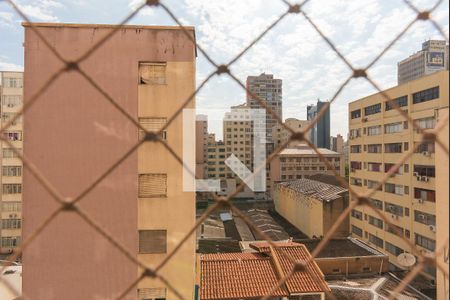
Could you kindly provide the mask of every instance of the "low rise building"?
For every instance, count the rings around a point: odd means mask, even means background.
[[[294,181],[279,183],[276,187],[274,197],[275,208],[277,212],[310,238],[319,238],[325,236],[348,205],[348,190],[341,187],[307,179],[300,179]],[[334,236],[345,237],[349,235],[349,224],[347,218],[339,227]]]
[[[297,146],[299,147],[285,149],[273,159],[270,165],[272,194],[276,183],[290,181],[305,178],[317,174],[325,174],[334,175],[333,169],[328,167],[324,161],[322,161],[319,155],[314,149],[307,146]],[[324,148],[319,148],[318,152],[339,172],[341,176],[345,176],[345,171],[343,155]]]
[[[288,297],[292,299],[305,299],[301,297],[314,300],[325,300],[325,294],[330,292],[322,272],[314,260],[306,265],[306,270],[298,271],[288,278],[284,284],[277,288],[279,281],[288,275],[294,267],[292,261],[286,258],[287,253],[295,261],[307,261],[311,259],[311,255],[304,245],[290,242],[284,243],[278,243],[274,248],[265,242],[250,244],[256,252],[248,253],[207,254],[200,256],[200,276],[199,280],[200,290],[200,299],[205,300],[248,299],[253,299],[271,295],[270,299],[282,299]]]

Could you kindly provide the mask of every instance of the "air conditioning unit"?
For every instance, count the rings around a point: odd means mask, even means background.
[[[417,199],[417,202],[421,204],[423,204],[425,201],[422,199]]]
[[[418,172],[414,172],[413,175],[413,176],[417,177],[421,177],[420,176]]]
[[[424,182],[429,182],[429,177],[425,176],[422,176],[420,180]]]
[[[432,225],[430,225],[429,228],[432,232],[436,233],[436,226]]]
[[[427,151],[421,153],[423,154],[423,155],[428,157],[431,156],[431,153]]]

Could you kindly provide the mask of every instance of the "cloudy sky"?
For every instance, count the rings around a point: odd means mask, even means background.
[[[232,66],[231,70],[243,81],[250,75],[257,75],[264,72],[273,74],[283,80],[283,99],[284,117],[306,118],[306,106],[318,100],[329,100],[350,74],[350,70],[333,52],[301,15],[289,15],[261,41]],[[401,0],[311,0],[303,9],[335,44],[355,67],[365,67],[416,15]],[[196,26],[198,42],[217,63],[227,63],[288,8],[281,0],[164,0],[165,4],[179,17],[183,24]],[[33,21],[79,23],[117,23],[140,4],[141,0],[14,0]],[[422,42],[430,38],[442,38],[429,23],[417,22],[411,30],[368,72],[382,88],[388,88],[396,85],[397,73],[397,62],[420,49]],[[20,25],[21,19],[5,1],[0,1],[0,70],[23,69],[23,30]],[[224,109],[245,102],[245,92],[229,78],[223,76],[214,78],[197,97],[198,108]],[[332,134],[347,134],[347,103],[376,91],[361,78],[350,83],[332,106]],[[175,24],[161,8],[147,8],[129,22],[130,24],[171,25]],[[432,17],[441,24],[448,36],[448,0],[444,0]],[[202,81],[214,69],[200,53],[198,60],[198,83]],[[433,7],[435,0],[414,0],[414,4],[423,9]]]

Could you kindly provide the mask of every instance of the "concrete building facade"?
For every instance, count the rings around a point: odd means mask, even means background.
[[[2,187],[2,192],[0,202],[1,223],[0,230],[0,253],[10,253],[21,244],[22,236],[22,184],[23,164],[18,156],[6,142],[0,141],[1,147],[0,165],[2,170],[0,174],[0,179]],[[23,72],[0,72],[0,84],[1,114],[0,125],[2,128],[12,120],[22,108],[23,100]],[[4,132],[4,137],[20,152],[22,152],[23,146],[23,124],[21,116],[12,123]]]
[[[437,183],[447,177],[436,178],[436,163],[435,144],[431,141],[422,142],[423,134],[413,128],[393,107],[394,103],[384,100],[382,94],[374,94],[349,104],[350,154],[350,184],[360,195],[377,186],[379,180],[401,159],[405,152],[414,147],[415,152],[386,183],[374,195],[370,201],[393,222],[394,226],[386,225],[371,208],[359,207],[352,212],[351,229],[353,236],[360,238],[389,255],[391,264],[401,267],[397,260],[398,255],[413,250],[400,238],[407,237],[422,253],[433,253],[436,249],[436,211],[443,211],[448,202],[448,196],[440,196],[440,187]],[[407,111],[410,116],[423,130],[435,128],[440,109],[448,107],[448,71],[442,71],[384,91],[403,110]],[[434,279],[437,271],[433,268],[427,268],[426,273]]]
[[[322,117],[315,122],[315,124],[311,130],[311,141],[316,147],[321,148],[330,149],[330,136],[331,138],[330,129],[330,109],[328,108],[322,116]],[[312,122],[323,108],[329,103],[327,102],[323,102],[319,100],[316,105],[307,105],[307,120]]]
[[[275,79],[273,75],[264,73],[258,76],[249,76],[247,79],[247,89],[252,93],[247,93],[247,106],[253,109],[264,109],[252,95],[255,95],[264,100],[268,107],[281,119],[283,114],[282,107],[282,79]],[[271,114],[267,113],[266,122],[267,137],[268,143],[273,143],[272,132],[272,128],[277,125],[278,121]]]
[[[208,116],[204,115],[198,115],[196,119],[196,174],[197,178],[202,179],[206,178],[207,170],[208,148]]]
[[[299,179],[303,179],[316,174],[324,174],[333,175],[333,170],[327,167],[327,165],[323,162],[315,151],[315,150],[307,146],[299,146],[295,148],[289,148],[284,150],[272,160],[270,170],[271,174],[270,179],[271,179],[272,193],[276,183],[290,181]],[[343,177],[345,171],[344,162],[342,154],[337,153],[327,149],[319,149],[319,151],[336,169]]]
[[[338,153],[344,154],[344,139],[342,135],[339,134],[335,137],[332,136],[330,139],[330,150],[331,150]]]
[[[310,238],[320,238],[325,236],[349,204],[349,199],[348,190],[341,187],[307,179],[301,179],[277,184],[276,183],[274,195],[274,202],[276,211],[302,232]],[[347,237],[349,233],[349,221],[347,217],[346,219],[335,232],[334,237]]]
[[[400,85],[427,75],[444,70],[449,70],[449,47],[445,40],[428,40],[422,44],[422,50],[414,54],[398,63],[398,84]]]
[[[69,72],[62,75],[26,114],[24,129],[29,136],[24,145],[25,154],[60,193],[71,200],[88,187],[135,145],[143,135],[132,122],[111,105],[100,92],[76,72]],[[195,193],[183,192],[183,167],[160,143],[146,142],[125,160],[78,203],[80,208],[127,250],[141,261],[153,268],[160,264],[176,247],[195,223]],[[150,131],[160,131],[195,89],[196,49],[190,38],[178,27],[132,26],[125,25],[79,65],[103,89],[136,121]],[[23,294],[38,299],[112,299],[124,292],[143,272],[112,244],[73,212],[61,212],[23,253]],[[110,25],[44,24],[33,24],[66,59],[75,60],[117,27]],[[48,48],[42,45],[39,38],[29,24],[25,22],[25,104],[40,88],[63,65]],[[25,240],[59,206],[29,171],[24,170],[24,217],[23,235]],[[185,298],[193,298],[195,279],[195,237],[192,236],[159,272]],[[160,279],[145,277],[123,299],[176,298],[175,294]],[[183,119],[179,117],[172,121],[160,136],[180,158],[183,154]],[[194,27],[187,27],[189,34],[195,38]],[[194,99],[185,108],[196,108]]]
[[[289,140],[292,134],[285,128],[280,124],[276,124],[272,130],[272,135],[275,149]],[[292,129],[297,132],[303,131],[310,123],[309,121],[305,120],[301,120],[293,118],[286,119],[284,124]],[[305,142],[293,141],[288,144],[288,147],[294,147],[300,145],[305,144]],[[305,137],[310,140],[311,138],[310,131]]]

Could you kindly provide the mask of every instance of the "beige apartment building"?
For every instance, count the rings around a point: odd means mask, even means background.
[[[276,183],[308,178],[310,176],[318,174],[324,174],[333,175],[333,170],[329,168],[321,159],[315,150],[307,146],[299,146],[295,148],[289,148],[284,150],[272,160],[270,167],[270,176],[272,189],[271,192],[273,194]],[[319,152],[327,159],[342,176],[344,176],[345,169],[344,164],[343,155],[332,151],[331,150],[319,148]]]
[[[360,238],[388,255],[392,264],[401,267],[397,260],[399,254],[413,251],[400,237],[407,237],[422,253],[431,253],[436,250],[437,230],[444,230],[440,237],[448,236],[448,227],[437,229],[436,211],[444,211],[448,201],[448,191],[445,197],[439,189],[445,185],[438,185],[439,181],[447,180],[448,174],[436,177],[436,163],[435,144],[431,142],[422,142],[423,135],[412,127],[394,108],[394,103],[383,100],[382,94],[374,94],[349,104],[350,154],[350,183],[357,192],[364,193],[375,187],[381,178],[401,159],[405,152],[418,145],[416,152],[374,195],[371,202],[393,222],[394,226],[387,225],[370,208],[358,207],[351,214],[351,229],[353,236]],[[442,71],[384,91],[403,110],[423,129],[433,129],[441,117],[440,112],[449,105],[448,87],[448,71]],[[432,278],[436,278],[436,269],[428,268],[424,271]],[[438,162],[448,166],[448,156]]]
[[[197,178],[202,179],[206,178],[207,171],[208,149],[208,117],[205,115],[197,115],[196,120],[196,174]]]
[[[284,127],[280,124],[276,124],[272,129],[272,135],[275,149],[289,140],[292,135],[290,131],[289,131]],[[293,118],[289,118],[285,120],[285,124],[292,129],[297,132],[303,131],[311,122],[306,120],[301,120]],[[288,145],[289,148],[301,145],[306,143],[302,141],[291,141]],[[310,140],[310,130],[306,137],[306,138]]]
[[[348,206],[349,202],[348,190],[341,187],[309,179],[299,179],[297,180],[275,184],[274,202],[276,211],[302,232],[310,238],[320,238],[326,235],[333,225]],[[335,232],[334,237],[347,237],[349,233],[349,221],[347,217]]]
[[[75,71],[62,74],[26,114],[24,128],[29,138],[25,140],[24,148],[25,154],[59,192],[70,200],[86,189],[134,146],[144,135],[131,121],[111,105],[101,93]],[[195,44],[190,40],[195,37],[194,27],[187,28],[191,38],[177,27],[137,26],[125,25],[80,64],[81,68],[136,121],[150,131],[158,131],[168,124],[160,136],[179,157],[183,156],[183,147],[195,147],[195,141],[190,145],[182,145],[184,129],[182,115],[167,124],[169,120],[195,90],[196,58]],[[147,265],[154,268],[164,261],[195,224],[195,193],[183,191],[183,167],[161,144],[148,141],[126,159],[79,202],[79,207],[129,252]],[[142,270],[75,213],[68,211],[57,216],[23,253],[23,294],[38,299],[114,299],[128,288],[141,274]],[[116,26],[109,25],[45,24],[36,23],[35,26],[66,59],[74,60],[94,46]],[[25,22],[25,85],[24,98],[26,104],[46,81],[63,65],[41,41],[29,24]],[[24,218],[23,235],[25,240],[59,206],[29,171],[24,170]],[[195,279],[195,236],[191,236],[159,272],[185,299],[193,299]],[[176,295],[160,279],[144,277],[123,299],[176,299]],[[193,99],[186,108],[196,108]]]
[[[0,174],[0,179],[2,187],[2,192],[0,202],[1,223],[0,230],[0,253],[10,253],[21,243],[22,219],[22,177],[23,165],[17,154],[13,150],[6,142],[0,141],[1,149],[0,163],[2,170]],[[14,118],[21,109],[23,102],[23,72],[0,72],[0,84],[1,114],[0,124],[2,128]],[[4,136],[20,153],[23,148],[23,125],[21,116],[12,123],[4,132]]]
[[[212,179],[219,179],[224,180],[232,177],[230,169],[226,166],[225,161],[227,157],[226,146],[222,141],[216,141],[218,142],[209,143],[207,149],[207,178]]]

